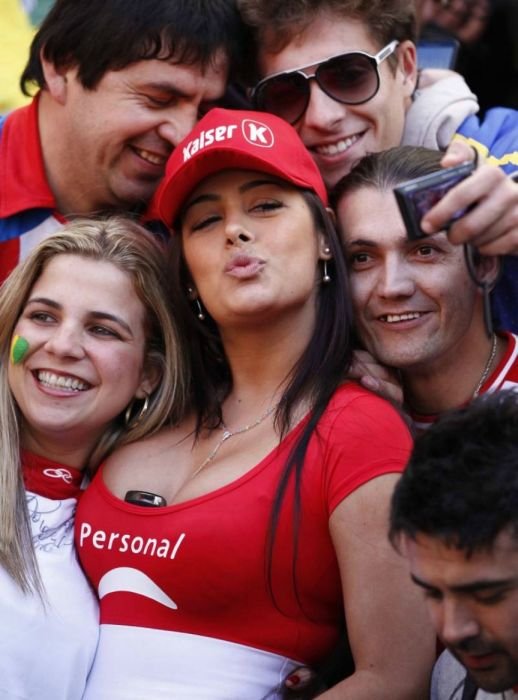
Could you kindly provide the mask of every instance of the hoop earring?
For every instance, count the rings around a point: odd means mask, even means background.
[[[327,268],[327,260],[323,260],[323,273],[322,282],[326,284],[327,284],[331,281],[331,277],[329,276]]]
[[[124,419],[124,423],[127,429],[131,430],[137,426],[142,420],[144,416],[147,412],[149,408],[149,397],[146,393],[143,404],[140,409],[138,413],[132,417],[132,411],[135,404],[135,400],[132,400],[128,406],[125,412]]]

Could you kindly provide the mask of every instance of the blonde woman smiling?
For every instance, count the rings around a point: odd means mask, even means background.
[[[166,302],[166,280],[161,249],[141,227],[128,219],[115,218],[104,221],[77,220],[40,244],[4,283],[0,293],[0,697],[21,700],[81,700],[98,640],[98,603],[76,560],[73,542],[73,519],[86,471],[93,473],[100,460],[118,446],[158,430],[182,406],[182,362],[178,352],[177,335]]]

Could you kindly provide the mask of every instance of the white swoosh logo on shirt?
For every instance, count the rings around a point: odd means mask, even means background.
[[[119,567],[107,572],[101,579],[99,583],[98,590],[99,599],[110,593],[123,592],[129,592],[149,598],[171,609],[175,610],[179,608],[174,601],[149,577],[145,574],[137,569],[128,567]]]

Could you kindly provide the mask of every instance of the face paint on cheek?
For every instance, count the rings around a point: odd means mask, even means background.
[[[26,356],[29,349],[29,343],[23,336],[15,335],[12,340],[10,354],[10,360],[13,365],[19,364],[24,358]]]

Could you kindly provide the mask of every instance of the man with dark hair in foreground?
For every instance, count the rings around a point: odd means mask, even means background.
[[[518,698],[518,392],[504,391],[478,398],[468,406],[445,415],[417,440],[408,466],[396,488],[392,503],[390,537],[399,550],[408,558],[412,580],[423,589],[436,631],[447,648],[437,663],[432,684],[432,700],[458,700],[500,698],[507,700]]]

